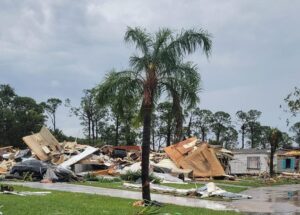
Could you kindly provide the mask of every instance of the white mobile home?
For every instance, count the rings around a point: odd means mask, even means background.
[[[230,166],[231,174],[237,175],[248,174],[257,175],[265,172],[269,173],[269,152],[268,150],[248,149],[241,149],[237,150],[233,150],[234,158],[229,162]]]

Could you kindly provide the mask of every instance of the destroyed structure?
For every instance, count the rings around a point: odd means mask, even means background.
[[[77,142],[58,142],[55,137],[51,134],[47,128],[43,127],[38,133],[23,137],[23,141],[29,148],[22,150],[15,149],[11,146],[0,148],[0,175],[8,179],[13,178],[24,180],[32,180],[45,182],[66,181],[74,181],[82,179],[82,177],[88,174],[101,177],[106,176],[114,177],[126,174],[129,172],[137,172],[141,171],[141,146],[115,146],[107,145],[97,148],[91,146],[78,144]],[[233,178],[230,174],[236,175],[249,174],[253,174],[258,175],[269,171],[269,155],[267,151],[250,149],[230,151],[218,146],[209,145],[208,143],[199,141],[196,137],[192,137],[173,145],[164,148],[164,152],[152,152],[150,155],[150,174],[164,182],[179,183],[192,180],[199,180],[215,178]],[[295,178],[299,172],[299,151],[295,150],[277,152],[275,162],[275,166],[278,173],[284,173],[288,178],[291,173]]]
[[[5,147],[0,149],[0,174],[8,178],[15,178],[25,180],[40,180],[43,182],[68,181],[79,180],[83,175],[90,174],[97,176],[116,176],[132,172],[141,171],[141,146],[114,146],[108,145],[98,148],[86,145],[82,145],[75,142],[58,142],[48,129],[44,127],[37,133],[22,138],[24,142],[29,148],[22,150],[18,150],[11,147]],[[202,178],[222,177],[226,176],[229,162],[233,156],[231,152],[221,148],[211,147],[209,144],[200,142],[194,137],[165,148],[165,153],[152,152],[150,156],[150,166],[151,174],[163,181],[172,182],[183,182],[183,180],[195,180]]]

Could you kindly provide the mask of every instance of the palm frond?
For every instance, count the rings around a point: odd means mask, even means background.
[[[138,27],[133,28],[129,27],[127,27],[127,30],[125,34],[124,40],[127,42],[131,42],[135,43],[137,49],[141,50],[143,53],[144,54],[148,54],[150,48],[152,44],[152,40],[150,35],[147,33],[145,29],[142,29]]]
[[[137,71],[141,71],[145,69],[146,69],[149,64],[150,60],[150,57],[147,55],[142,56],[144,57],[140,57],[136,55],[132,55],[134,56],[131,56],[129,61],[131,66]]]
[[[108,74],[104,82],[97,87],[96,86],[98,104],[99,103],[103,103],[101,104],[109,103],[113,97],[120,96],[120,97],[131,96],[135,97],[136,96],[141,96],[143,90],[142,81],[137,77],[138,75],[139,74],[133,71],[129,71],[125,70],[127,71],[117,72],[113,71]]]
[[[203,51],[206,55],[208,58],[209,54],[210,56],[212,43],[211,39],[211,35],[202,29],[198,30],[190,29],[192,30],[182,30],[182,32],[175,37],[175,38],[169,45],[166,49],[167,53],[171,55],[184,56],[182,55],[194,53],[198,47],[201,47]]]
[[[160,49],[164,48],[167,44],[168,41],[173,39],[172,32],[171,30],[167,28],[162,28],[164,29],[160,29],[155,35],[155,41],[153,45],[153,56],[157,56],[158,58],[158,54],[160,51]]]
[[[197,85],[196,83],[192,84],[188,81],[185,79],[178,78],[174,77],[165,77],[159,84],[164,89],[162,90],[168,92],[169,97],[174,97],[174,95],[178,96],[180,100],[183,104],[189,108],[190,108],[196,105],[199,100],[198,93],[200,91],[200,87],[199,82]]]

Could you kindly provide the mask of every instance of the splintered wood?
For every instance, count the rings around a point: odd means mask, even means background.
[[[22,139],[40,160],[45,161],[49,160],[51,159],[51,155],[54,155],[61,154],[61,147],[56,139],[50,132],[47,128],[43,127],[39,133],[23,137]]]

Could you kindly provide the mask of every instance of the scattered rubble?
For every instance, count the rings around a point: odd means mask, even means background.
[[[18,195],[19,196],[42,196],[52,193],[50,192],[28,192],[30,191],[23,192],[7,191],[3,191],[5,192],[0,192],[2,194]]]
[[[228,192],[216,186],[215,183],[211,182],[209,182],[204,186],[197,189],[196,192],[201,198],[213,197],[216,196],[221,197],[225,199],[230,199],[234,200],[241,199],[249,199],[253,198],[251,196],[237,193]]]
[[[295,173],[286,172],[282,172],[280,176],[280,177],[284,178],[299,179],[300,179],[300,173],[297,173],[293,172]]]
[[[187,170],[192,170],[191,174],[192,178],[216,177],[220,177],[225,176],[225,172],[220,162],[217,157],[215,150],[209,144],[205,143],[201,143],[197,144],[197,138],[193,137],[183,141],[165,148],[164,149],[167,154],[179,169],[180,168]],[[219,149],[219,155],[221,152]]]
[[[196,196],[200,196],[200,198],[216,197],[214,196],[220,197],[224,199],[229,199],[233,200],[242,199],[249,199],[253,198],[251,196],[237,193],[228,192],[216,186],[215,183],[211,182],[199,188],[187,189],[179,189],[167,186],[160,185],[156,184],[151,184],[150,189],[153,191],[161,193],[166,193],[175,195]],[[137,189],[142,189],[142,184],[123,183],[124,188]]]
[[[14,190],[13,186],[7,185],[1,185],[0,192],[0,194],[6,194],[22,196],[36,195],[41,196],[46,195],[52,193],[50,192],[29,192],[31,191],[18,192],[14,191]]]
[[[109,177],[114,178],[119,176],[141,171],[141,146],[116,146],[106,145],[100,148],[96,148],[91,146],[78,144],[77,142],[59,142],[46,127],[42,127],[40,132],[27,136],[23,137],[24,142],[29,148],[21,150],[15,149],[12,146],[0,148],[0,175],[4,175],[8,179],[14,178],[24,180],[39,181],[43,183],[51,183],[59,181],[74,181],[82,179],[87,175],[91,175],[94,177]],[[228,160],[232,157],[230,151],[219,148],[214,148],[206,143],[198,142],[197,138],[193,137],[173,145],[165,148],[165,153],[161,152],[152,152],[150,155],[150,171],[151,175],[161,181],[161,183],[185,183],[193,179],[217,177],[226,177],[225,170]]]

